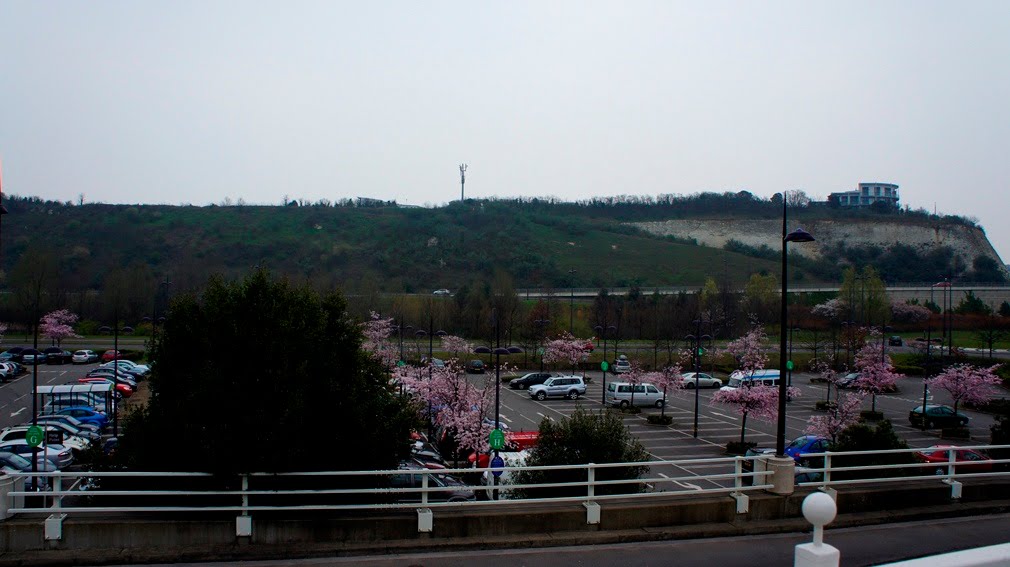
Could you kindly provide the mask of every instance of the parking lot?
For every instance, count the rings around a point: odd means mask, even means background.
[[[716,389],[699,389],[698,438],[693,436],[695,391],[684,389],[669,395],[666,411],[674,420],[670,427],[647,424],[647,415],[661,413],[659,408],[643,407],[641,414],[625,414],[624,421],[631,432],[643,443],[651,458],[658,460],[704,459],[725,456],[725,443],[740,439],[741,420],[732,406],[713,403],[711,399]],[[544,417],[555,419],[567,416],[578,406],[592,410],[602,409],[602,372],[588,372],[587,394],[577,400],[559,399],[533,400],[525,390],[512,390],[503,382],[501,390],[501,418],[512,430],[536,430]],[[925,447],[938,444],[968,444],[962,440],[955,443],[940,440],[939,429],[923,431],[908,422],[909,409],[922,404],[923,380],[917,376],[900,380],[898,392],[877,396],[877,407],[892,423],[896,432],[906,440],[910,447]],[[813,374],[793,373],[792,384],[801,390],[801,396],[787,403],[786,441],[804,434],[809,417],[824,414],[814,409],[815,402],[826,399],[826,384],[810,382]],[[759,446],[774,447],[776,424],[751,418],[747,419],[746,440],[756,442]],[[958,408],[972,419],[969,425],[974,443],[989,443],[989,425],[994,422],[991,415]],[[675,470],[657,469],[654,473],[676,477],[716,473],[712,468],[725,465],[695,463]],[[944,392],[932,392],[932,403],[950,403]],[[689,481],[678,481],[685,488],[696,487]],[[870,400],[868,396],[864,403],[864,409],[870,409]],[[607,382],[614,381],[614,375],[607,373]]]
[[[32,399],[31,394],[33,383],[32,368],[28,367],[28,372],[0,385],[0,428],[24,423],[31,420],[32,414]],[[43,364],[38,366],[38,385],[56,385],[68,383],[77,383],[77,379],[83,377],[90,371],[97,367],[98,363],[77,365],[68,364],[60,365],[49,365]]]

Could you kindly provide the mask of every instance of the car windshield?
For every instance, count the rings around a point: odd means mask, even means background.
[[[807,438],[805,438],[801,437],[794,440],[788,445],[788,448],[795,448],[803,446],[807,441]]]

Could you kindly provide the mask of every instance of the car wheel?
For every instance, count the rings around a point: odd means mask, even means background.
[[[686,383],[685,386],[686,389],[695,389],[695,385],[692,381],[691,383]]]
[[[717,381],[713,383],[712,388],[715,389],[721,388],[722,384],[720,381]]]
[[[520,384],[519,387],[520,390],[524,390],[528,388],[529,387],[525,384]]]
[[[944,468],[939,467],[935,470],[934,474],[938,476],[941,476],[946,474],[946,472]]]
[[[657,400],[655,403],[655,407],[660,409],[664,407],[665,403],[664,400]]]
[[[620,403],[620,407],[623,409],[625,409],[629,407],[629,402],[626,400],[622,400]]]
[[[568,393],[567,397],[572,400],[576,400],[577,399],[579,395],[577,391],[573,390],[569,392]]]
[[[932,429],[936,427],[936,425],[934,421],[932,420],[927,420],[927,428]]]
[[[536,399],[542,401],[546,399],[546,393],[541,391],[536,394]]]

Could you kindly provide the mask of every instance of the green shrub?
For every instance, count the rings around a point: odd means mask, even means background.
[[[840,433],[837,440],[831,447],[831,451],[856,451],[908,449],[907,443],[896,434],[890,421],[885,419],[873,424],[861,422],[850,426]],[[832,458],[832,467],[872,466],[910,463],[916,463],[913,453],[896,453],[892,454],[838,456]],[[882,469],[863,471],[849,471],[833,473],[832,478],[840,480],[845,479],[916,475],[921,474],[917,467],[908,468]]]

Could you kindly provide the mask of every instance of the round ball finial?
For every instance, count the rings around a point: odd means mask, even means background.
[[[837,508],[835,501],[829,495],[822,492],[814,492],[805,498],[802,505],[802,512],[807,521],[816,527],[821,527],[833,521],[836,516]]]

